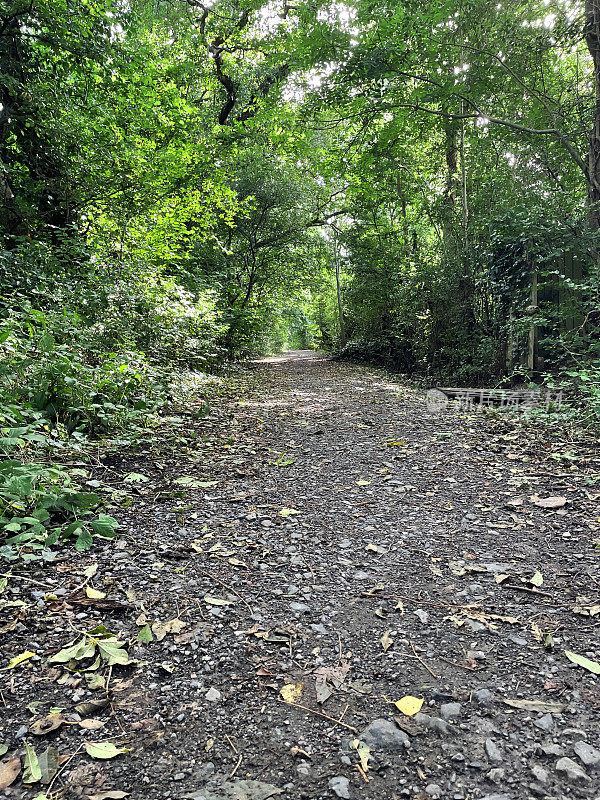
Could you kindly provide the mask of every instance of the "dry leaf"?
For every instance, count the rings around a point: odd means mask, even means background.
[[[0,789],[6,788],[12,784],[19,774],[21,770],[21,763],[20,758],[14,757],[0,763]]]
[[[530,582],[533,586],[540,587],[543,583],[543,577],[541,572],[537,571],[536,571],[533,576],[529,579],[529,584]]]
[[[534,505],[538,507],[549,509],[555,509],[562,508],[566,504],[567,500],[565,497],[559,496],[550,496],[552,497],[542,498],[536,497],[533,501]]]
[[[80,727],[86,730],[97,730],[105,725],[105,721],[100,720],[96,719],[84,719],[78,723]]]
[[[351,748],[356,750],[359,757],[362,770],[366,773],[369,769],[368,762],[370,757],[371,751],[368,745],[364,742],[358,739],[354,739],[351,743]]]
[[[34,721],[29,729],[30,733],[37,736],[45,735],[59,728],[66,721],[64,716],[59,713],[55,713],[49,715],[42,719]]]
[[[385,634],[381,637],[380,642],[384,651],[387,652],[393,643],[394,640],[392,638],[389,630],[384,633]]]
[[[600,675],[600,664],[585,657],[570,651],[564,650],[565,654],[569,660],[592,673]]]
[[[398,701],[394,701],[394,704],[400,712],[407,716],[412,716],[419,712],[423,704],[424,700],[423,698],[419,698],[412,696],[405,696]]]
[[[279,693],[283,700],[288,703],[296,702],[302,697],[303,684],[301,681],[294,684],[287,684],[282,687]]]
[[[515,708],[543,713],[560,713],[564,708],[564,704],[553,702],[533,700],[508,699],[503,701],[505,704]]]

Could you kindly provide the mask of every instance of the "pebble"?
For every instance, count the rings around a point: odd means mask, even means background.
[[[492,768],[487,774],[488,779],[494,783],[500,783],[504,781],[505,777],[505,772],[504,768]]]
[[[504,756],[501,750],[497,744],[490,738],[485,739],[485,750],[489,760],[493,763],[498,763],[502,762]]]
[[[337,797],[342,798],[346,800],[351,797],[350,792],[349,781],[346,777],[340,776],[330,778],[328,786]]]
[[[484,688],[473,691],[473,699],[480,705],[484,706],[488,705],[492,702],[493,696],[490,690]]]
[[[210,702],[216,702],[221,699],[221,694],[218,690],[214,688],[210,688],[204,697]]]
[[[547,783],[549,779],[549,775],[548,771],[539,765],[534,765],[531,769],[532,774],[535,779],[541,783]]]
[[[437,783],[432,783],[427,785],[425,789],[425,793],[436,800],[441,797],[442,791],[441,787]]]
[[[564,749],[560,745],[553,743],[545,745],[541,747],[542,752],[547,756],[554,756],[561,757],[564,753]]]
[[[551,732],[554,728],[554,720],[551,714],[549,713],[543,715],[537,719],[532,722],[536,727],[545,732]]]
[[[575,782],[580,781],[589,781],[590,779],[586,772],[573,760],[567,757],[563,757],[556,762],[556,770],[560,772],[564,772],[568,780]]]
[[[600,766],[600,751],[583,741],[579,741],[574,744],[573,749],[575,753],[586,767],[596,768]]]
[[[443,720],[447,720],[454,719],[459,717],[461,712],[461,704],[457,703],[444,703],[440,708],[440,715]]]
[[[455,728],[444,720],[438,717],[433,717],[420,712],[412,718],[417,722],[421,724],[426,728],[442,735],[451,735],[455,733]]]
[[[290,605],[291,610],[296,613],[310,613],[310,606],[304,603],[296,602],[291,602]]]
[[[357,737],[370,747],[377,748],[384,750],[400,750],[411,745],[407,734],[387,719],[379,718],[370,723]]]
[[[429,615],[427,611],[420,609],[418,609],[413,612],[416,617],[424,624],[428,624],[427,623],[429,619]]]

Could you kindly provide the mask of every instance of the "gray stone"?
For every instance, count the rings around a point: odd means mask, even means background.
[[[310,608],[307,604],[298,602],[290,602],[290,608],[293,612],[298,613],[310,613]]]
[[[510,796],[504,793],[494,793],[492,794],[488,794],[480,798],[479,800],[513,800]]]
[[[370,747],[383,750],[399,750],[409,746],[410,742],[408,735],[393,723],[383,718],[379,718],[370,723],[357,737]]]
[[[567,779],[574,782],[585,781],[591,780],[582,767],[573,760],[567,757],[563,757],[557,761],[555,766],[557,771],[562,772],[566,775]]]
[[[487,774],[487,778],[493,783],[500,783],[504,781],[505,777],[505,772],[504,768],[492,768]]]
[[[441,797],[442,791],[441,787],[437,783],[432,783],[427,785],[425,789],[426,794],[436,800]]]
[[[360,581],[368,580],[371,578],[370,574],[362,570],[358,570],[358,571],[354,573],[353,578],[356,580],[362,580]]]
[[[482,632],[486,631],[487,629],[485,625],[475,620],[468,619],[467,621],[471,631],[475,633]]]
[[[204,697],[210,702],[216,702],[221,699],[221,694],[218,690],[214,688],[210,688]]]
[[[275,796],[283,793],[283,790],[273,785],[259,781],[249,780],[240,780],[222,783],[219,787],[206,788],[194,793],[185,795],[190,800],[267,800]]]
[[[549,779],[549,775],[548,771],[539,765],[534,765],[531,769],[532,774],[536,780],[543,784],[547,783]]]
[[[545,732],[551,732],[554,728],[554,720],[551,714],[549,713],[543,715],[537,719],[532,722],[536,727]]]
[[[347,800],[351,797],[350,793],[349,780],[345,777],[341,776],[331,777],[328,783],[328,786],[337,797]]]
[[[485,688],[481,688],[473,692],[473,699],[480,705],[484,706],[488,705],[492,702],[493,698],[491,691]]]
[[[418,609],[413,612],[416,617],[424,624],[428,624],[427,623],[429,619],[429,615],[427,611],[420,609]]]
[[[318,623],[320,624],[311,624],[310,627],[313,632],[322,635],[326,635],[327,631],[325,627],[322,623]]]
[[[440,715],[442,719],[447,720],[454,719],[459,717],[461,712],[461,704],[457,703],[445,703],[440,708]]]
[[[456,732],[454,727],[444,720],[438,717],[433,717],[420,712],[413,717],[418,723],[431,730],[442,735],[452,735]]]
[[[564,749],[559,745],[555,743],[549,743],[551,744],[542,745],[541,749],[544,754],[545,755],[550,757],[554,756],[559,757],[564,754]]]
[[[504,757],[502,752],[498,745],[490,738],[485,739],[485,750],[487,755],[490,762],[495,763],[501,763]]]
[[[575,753],[586,767],[596,768],[600,766],[600,751],[583,741],[579,741],[574,744],[573,749]]]

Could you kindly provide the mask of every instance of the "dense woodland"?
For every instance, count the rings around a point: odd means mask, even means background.
[[[475,386],[531,382],[568,388],[587,423],[600,415],[599,263],[600,191],[600,1],[448,0],[444,2],[289,0],[0,0],[0,422],[4,452],[77,442],[113,427],[130,428],[172,399],[176,377],[186,371],[209,373],[236,359],[289,347],[328,349],[415,376]]]

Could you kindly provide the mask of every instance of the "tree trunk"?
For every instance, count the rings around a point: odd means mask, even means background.
[[[600,0],[586,0],[585,5],[586,20],[585,27],[585,40],[593,62],[595,100],[593,124],[589,134],[589,143],[587,173],[587,200],[589,207],[588,215],[590,227],[594,230],[600,229]]]

